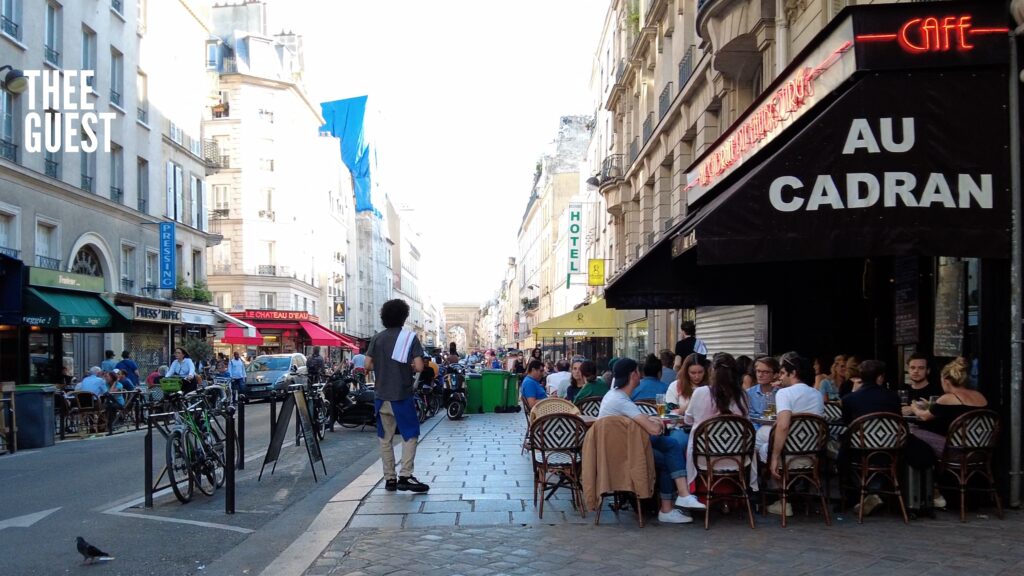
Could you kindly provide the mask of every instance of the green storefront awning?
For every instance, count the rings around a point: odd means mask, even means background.
[[[121,332],[130,330],[131,321],[114,306],[98,294],[27,287],[25,293],[23,324],[72,331],[90,331]]]

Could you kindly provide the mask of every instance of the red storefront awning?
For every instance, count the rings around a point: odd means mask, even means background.
[[[318,324],[307,321],[302,321],[298,323],[306,333],[313,345],[326,346],[346,347],[358,350],[358,345],[343,335],[334,332]]]
[[[249,337],[245,336],[245,331],[242,327],[234,325],[226,326],[225,334],[221,341],[230,344],[253,345],[259,345],[263,344],[263,337],[257,329],[255,337]]]

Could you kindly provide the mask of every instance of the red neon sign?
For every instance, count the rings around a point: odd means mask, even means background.
[[[706,187],[742,160],[744,155],[757,147],[777,129],[780,124],[790,119],[806,105],[809,98],[814,95],[814,83],[827,69],[837,62],[842,55],[852,47],[852,42],[847,41],[834,50],[828,57],[815,67],[805,67],[797,71],[740,124],[727,139],[702,161],[696,170],[697,179],[684,188],[688,190],[699,184]]]
[[[939,17],[931,16],[913,18],[904,23],[896,33],[868,34],[856,36],[857,41],[897,41],[901,48],[908,53],[917,54],[932,52],[947,52],[953,50],[964,52],[972,50],[975,46],[971,42],[971,36],[976,35],[1008,33],[1009,29],[1005,27],[983,28],[974,27],[971,15],[952,15]]]

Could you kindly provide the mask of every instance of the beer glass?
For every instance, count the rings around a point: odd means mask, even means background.
[[[664,417],[666,413],[666,398],[664,394],[656,394],[656,404],[657,410],[659,417]]]

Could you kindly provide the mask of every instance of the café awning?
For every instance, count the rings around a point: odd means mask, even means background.
[[[601,299],[591,304],[581,307],[562,315],[544,321],[533,328],[532,334],[539,339],[548,338],[616,337],[622,325],[617,311],[607,308],[605,300]]]
[[[89,331],[124,332],[130,330],[131,320],[123,314],[111,303],[98,294],[26,287],[25,294],[23,320],[25,324],[68,331]]]
[[[358,350],[358,346],[348,338],[340,334],[334,332],[320,325],[310,321],[300,321],[299,324],[310,340],[313,345],[322,346],[347,347],[353,349]]]
[[[244,328],[240,326],[232,324],[226,328],[225,333],[221,341],[228,344],[253,345],[263,345],[263,336],[257,329],[253,329],[254,335],[250,336]]]

